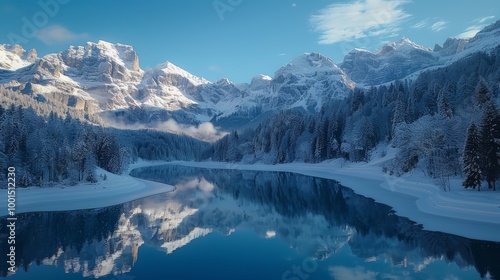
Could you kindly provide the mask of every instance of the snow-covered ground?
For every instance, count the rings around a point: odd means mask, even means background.
[[[486,190],[480,192],[464,189],[460,186],[461,180],[457,178],[451,180],[451,191],[444,191],[421,172],[417,171],[401,177],[393,177],[381,172],[381,166],[393,157],[395,151],[389,151],[385,156],[367,163],[347,163],[341,160],[333,160],[318,164],[296,163],[275,165],[257,164],[236,164],[217,162],[140,162],[132,165],[130,169],[147,166],[166,164],[173,164],[206,168],[275,171],[284,171],[324,178],[333,179],[352,189],[357,193],[393,207],[398,215],[407,217],[423,225],[425,229],[459,235],[470,238],[500,242],[500,191],[495,192]],[[119,176],[99,170],[97,174],[106,174],[108,178],[95,184],[83,184],[71,187],[37,188],[17,189],[17,213],[39,211],[58,211],[96,208],[114,205],[173,190],[173,186],[139,179],[126,175]],[[7,201],[7,190],[0,190],[0,201]],[[0,203],[0,215],[5,215],[7,203]]]
[[[59,211],[88,209],[105,207],[119,204],[135,200],[140,198],[171,191],[175,189],[173,186],[161,183],[144,180],[132,177],[128,175],[116,175],[98,168],[96,173],[99,179],[97,183],[84,183],[73,186],[57,186],[44,188],[34,187],[16,189],[16,207],[15,212],[20,213],[44,211]],[[7,189],[0,189],[0,207],[0,216],[7,215]],[[131,169],[146,166],[156,165],[156,163],[141,161],[132,165],[130,169],[123,174],[128,174]],[[107,176],[106,180],[101,179],[101,174]]]

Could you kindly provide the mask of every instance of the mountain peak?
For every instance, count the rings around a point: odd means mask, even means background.
[[[431,49],[416,44],[406,37],[400,39],[391,43],[385,44],[378,53],[373,53],[365,50],[355,49],[346,55],[342,64],[342,68],[349,77],[355,82],[368,85],[381,84],[402,78],[423,68],[438,64],[438,58]]]
[[[415,43],[406,37],[402,37],[402,38],[394,42],[390,43],[384,45],[378,54],[382,55],[395,51],[406,52],[416,50],[420,50],[429,52],[432,51],[430,48],[424,47]]]
[[[270,76],[262,74],[260,74],[258,75],[253,77],[252,80],[253,81],[259,81],[263,80],[267,81],[271,81],[273,79]]]
[[[19,56],[23,56],[26,51],[25,50],[22,46],[17,44],[13,45],[7,44],[0,44],[0,49],[2,49],[6,51],[8,51]]]
[[[165,62],[160,64],[156,66],[151,70],[156,71],[161,71],[165,73],[166,74],[184,77],[185,78],[189,80],[193,85],[198,85],[211,83],[205,79],[201,77],[198,77],[179,67],[172,63],[168,61]]]
[[[37,53],[35,49],[33,49],[28,52],[20,45],[0,44],[0,68],[5,69],[12,70],[16,70],[20,68],[24,67],[34,62],[37,58]]]
[[[494,41],[488,43],[493,43],[498,42],[498,38],[500,37],[500,20],[497,21],[487,26],[482,30],[477,33],[474,37],[470,38],[470,42],[472,43],[473,42],[482,40],[487,41]]]
[[[97,43],[89,42],[86,43],[89,44],[96,44],[96,45],[108,48],[112,48],[118,45],[123,45],[118,43],[116,44],[114,44],[103,40],[99,40]],[[131,47],[130,45],[129,47]]]
[[[66,51],[62,52],[63,60],[69,65],[74,64],[79,65],[78,61],[86,60],[91,58],[93,60],[113,62],[126,68],[131,71],[138,72],[142,72],[139,66],[139,59],[135,51],[131,46],[122,44],[115,44],[100,40],[96,43],[92,42],[87,42],[85,46],[70,46]]]
[[[232,81],[231,81],[227,78],[221,78],[219,79],[214,83],[218,86],[223,87],[227,86],[234,85]]]
[[[404,36],[402,38],[395,42],[398,44],[414,44],[410,39]]]
[[[319,53],[313,53],[305,53],[301,55],[296,57],[291,61],[280,68],[275,74],[275,76],[291,74],[297,75],[301,75],[318,72],[322,72],[335,70],[336,71],[340,71],[340,68],[329,58]]]
[[[478,33],[484,33],[491,32],[496,30],[500,30],[500,20],[497,20],[497,21],[487,26],[481,31]]]
[[[335,65],[331,59],[319,53],[311,52],[313,53],[305,53],[293,59],[289,64],[295,65],[298,66],[304,66],[314,68],[332,67],[335,66]]]

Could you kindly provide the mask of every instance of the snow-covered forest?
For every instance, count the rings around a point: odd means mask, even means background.
[[[120,130],[95,126],[71,117],[69,112],[65,118],[59,117],[55,112],[51,113],[45,118],[40,116],[30,107],[25,109],[20,106],[12,106],[8,108],[0,107],[0,169],[5,170],[9,166],[15,166],[18,174],[17,186],[44,186],[59,182],[74,184],[84,181],[93,182],[97,181],[96,166],[113,173],[119,173],[125,170],[129,164],[140,158],[148,160],[169,160],[176,159],[193,160],[207,144],[188,137],[147,130]]]
[[[272,164],[299,161],[315,163],[334,158],[344,158],[354,162],[370,160],[372,150],[379,145],[390,145],[400,149],[393,162],[383,168],[391,174],[400,175],[419,167],[429,176],[437,179],[443,187],[447,188],[447,179],[451,176],[464,176],[464,187],[477,188],[482,180],[488,181],[488,188],[494,188],[494,182],[499,178],[500,138],[499,84],[500,76],[500,47],[490,54],[478,53],[444,68],[428,71],[419,75],[417,79],[400,81],[376,87],[355,89],[346,99],[333,101],[325,105],[319,113],[312,114],[299,110],[291,110],[278,113],[255,128],[232,132],[217,142],[206,151],[203,157],[218,161],[243,162],[263,162]]]
[[[137,55],[131,46],[105,42],[87,43],[85,56],[78,55],[72,48],[60,54],[49,54],[33,62],[23,61],[26,67],[2,70],[0,113],[0,167],[15,166],[20,171],[21,185],[42,185],[64,181],[96,181],[95,166],[117,174],[138,158],[153,160],[207,160],[250,163],[260,162],[270,164],[297,162],[315,163],[340,158],[353,162],[367,162],[373,159],[373,152],[382,153],[388,145],[399,150],[391,162],[384,163],[383,171],[396,177],[418,168],[447,190],[449,177],[463,176],[463,186],[480,190],[482,182],[493,190],[499,176],[500,140],[500,46],[496,43],[500,28],[499,20],[468,40],[448,40],[434,51],[417,45],[405,38],[385,46],[381,53],[355,50],[345,57],[344,63],[340,66],[319,53],[305,53],[280,68],[273,77],[262,75],[254,78],[250,84],[234,84],[226,78],[213,83],[193,75],[168,62],[145,72],[139,68]],[[186,134],[204,140],[217,139],[233,128],[238,128],[211,145],[189,137],[150,130],[121,130],[121,128],[150,127],[178,133],[189,130]],[[100,68],[101,63],[121,65],[119,73]],[[2,47],[8,57],[16,57],[12,49],[19,51],[22,47]],[[111,55],[126,50],[127,56]],[[162,123],[175,122],[175,129]]]

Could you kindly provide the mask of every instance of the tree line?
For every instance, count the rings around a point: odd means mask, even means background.
[[[96,167],[118,174],[127,169],[129,164],[140,158],[148,160],[171,160],[175,159],[194,160],[206,146],[206,143],[187,137],[155,131],[141,130],[120,130],[91,125],[87,122],[73,118],[69,113],[63,118],[54,112],[45,117],[40,116],[30,107],[26,108],[12,105],[8,108],[0,107],[0,170],[5,170],[10,166],[14,166],[17,171],[17,185],[22,186],[44,186],[61,182],[71,184],[75,184],[79,182],[96,182],[98,178]],[[2,171],[1,175],[5,180],[5,175]]]
[[[366,88],[356,88],[344,100],[335,100],[325,105],[319,113],[311,113],[298,109],[278,113],[256,127],[230,133],[205,151],[204,158],[219,161],[246,162],[250,163],[259,161],[272,164],[299,161],[315,163],[329,159],[342,158],[355,162],[370,160],[373,152],[378,145],[391,145],[399,150],[393,161],[384,166],[384,170],[395,175],[401,175],[416,168],[423,170],[428,176],[435,178],[444,189],[449,189],[449,177],[463,175],[465,187],[478,187],[483,179],[487,181],[489,188],[494,188],[500,173],[498,169],[500,157],[499,116],[497,101],[499,93],[500,67],[500,47],[490,54],[478,53],[444,68],[425,72],[414,80],[396,81],[388,85]],[[469,134],[474,134],[469,137],[467,132],[471,122],[475,124]]]

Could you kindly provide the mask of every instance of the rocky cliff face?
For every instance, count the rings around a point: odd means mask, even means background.
[[[438,45],[435,46],[434,51],[435,52],[442,56],[449,56],[454,55],[464,50],[465,47],[468,41],[468,39],[467,39],[448,38],[445,42],[442,47]]]
[[[96,43],[88,42],[85,46],[71,47],[59,55],[62,62],[67,68],[69,76],[77,76],[90,81],[99,81],[105,83],[111,83],[116,80],[119,82],[136,82],[140,80],[142,71],[139,67],[139,61],[136,53],[131,46],[119,44],[113,44],[102,41]]]
[[[271,92],[273,96],[270,101],[273,107],[277,108],[290,107],[302,107],[310,111],[319,111],[322,105],[329,100],[333,98],[344,98],[354,87],[354,85],[343,70],[338,67],[332,60],[318,53],[307,53],[296,58],[277,71],[271,82]]]
[[[33,49],[28,52],[25,51],[20,45],[16,45],[0,44],[0,69],[11,70],[16,70],[31,64],[37,59],[37,53],[35,49]]]
[[[342,68],[353,81],[360,84],[369,85],[377,85],[393,81],[397,79],[401,79],[417,71],[439,64],[439,57],[430,49],[419,46],[406,38],[403,38],[396,42],[383,46],[381,50],[377,53],[373,53],[365,50],[357,49],[350,52],[344,59],[342,64]]]

